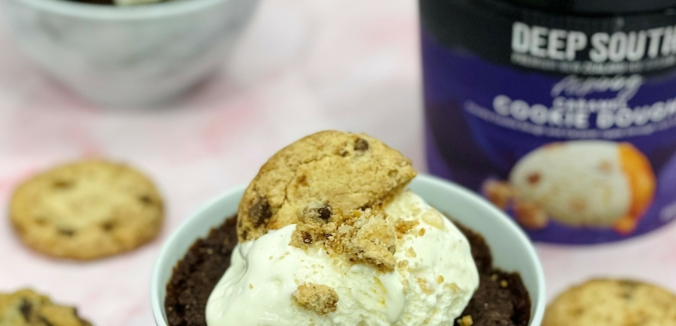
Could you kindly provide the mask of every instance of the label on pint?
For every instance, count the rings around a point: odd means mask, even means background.
[[[564,17],[536,11],[483,7],[480,2],[421,0],[421,38],[423,55],[427,153],[430,172],[462,184],[480,193],[515,219],[534,240],[557,243],[586,244],[621,240],[653,230],[676,218],[676,16],[655,14],[623,17]]]

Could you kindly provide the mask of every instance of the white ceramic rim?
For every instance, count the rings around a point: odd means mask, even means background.
[[[531,261],[535,262],[536,268],[536,282],[539,286],[537,296],[539,299],[536,306],[532,307],[533,314],[529,326],[539,326],[544,316],[546,296],[546,286],[544,274],[539,258],[532,243],[522,229],[511,218],[507,217],[505,213],[489,203],[484,199],[470,190],[440,178],[422,174],[420,174],[416,177],[420,182],[432,184],[437,186],[447,188],[452,192],[457,193],[462,199],[479,206],[483,206],[497,215],[502,216],[507,226],[513,233],[519,241],[523,243],[527,249],[526,253]],[[169,243],[174,243],[181,233],[194,218],[210,207],[230,196],[245,189],[245,186],[240,185],[209,201],[194,212],[175,229],[171,235],[164,243],[153,268],[151,284],[151,303],[155,321],[164,319],[163,308],[163,304],[156,304],[164,302],[164,298],[159,298],[159,293],[158,289],[167,285],[160,283],[159,277],[162,263],[169,254]],[[534,295],[535,294],[531,294],[531,302]]]
[[[172,0],[165,2],[133,6],[116,6],[100,5],[76,2],[65,0],[13,0],[38,9],[66,16],[77,18],[94,19],[104,21],[127,21],[152,19],[182,15],[189,13],[201,11],[218,4],[226,2],[231,0]]]

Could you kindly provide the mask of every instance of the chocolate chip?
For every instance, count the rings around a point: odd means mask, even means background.
[[[354,146],[354,150],[359,151],[365,151],[369,149],[369,142],[361,138],[358,138],[355,142]]]
[[[639,282],[628,280],[620,280],[619,283],[621,287],[621,294],[624,299],[628,300],[632,299],[633,296],[640,284]]]
[[[65,228],[58,228],[58,232],[63,235],[66,236],[71,237],[75,235],[75,231],[71,229]]]
[[[532,185],[536,184],[541,180],[541,176],[540,173],[535,172],[528,175],[527,178],[528,183]]]
[[[638,282],[630,280],[620,280],[619,283],[622,287],[628,288],[632,290],[633,290],[640,286],[642,284]]]
[[[272,214],[270,205],[266,197],[258,197],[250,208],[248,213],[250,221],[257,227],[263,225],[270,218]]]
[[[395,245],[391,245],[387,247],[387,249],[390,253],[395,254],[396,252],[396,247]]]
[[[305,175],[299,175],[296,180],[298,184],[305,186],[307,186],[308,185],[307,180],[307,176]]]
[[[326,221],[329,220],[332,214],[332,209],[330,205],[327,205],[327,206],[319,208],[317,211],[319,218]]]
[[[30,316],[32,312],[32,308],[33,308],[31,303],[25,299],[22,299],[21,305],[19,309],[23,316],[25,320],[25,321],[29,322],[30,320]]]
[[[139,200],[145,204],[152,204],[153,202],[153,200],[151,196],[147,195],[143,195],[139,197]]]
[[[303,232],[302,234],[303,242],[306,244],[311,244],[313,241],[312,236],[307,232]]]
[[[57,189],[67,189],[72,187],[73,186],[73,182],[65,180],[57,180],[53,183],[53,187]]]
[[[106,221],[100,226],[104,229],[102,230],[109,232],[113,230],[116,226],[116,225],[115,221]]]

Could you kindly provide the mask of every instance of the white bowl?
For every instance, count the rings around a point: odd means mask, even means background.
[[[430,205],[451,216],[464,225],[481,234],[487,241],[492,251],[494,265],[504,270],[519,272],[530,295],[532,303],[531,320],[530,326],[540,326],[545,308],[545,281],[541,265],[532,244],[518,226],[501,211],[469,190],[444,180],[429,176],[421,175],[413,180],[410,187],[414,192],[424,198]],[[201,208],[175,231],[165,244],[161,251],[153,271],[151,289],[152,306],[156,324],[160,326],[167,326],[164,304],[167,284],[171,276],[173,268],[196,239],[206,236],[211,228],[221,225],[226,217],[235,215],[245,187],[239,187],[211,201]]]
[[[254,11],[258,0],[175,0],[170,2],[127,7],[95,5],[72,2],[65,0],[4,0],[6,19],[9,23],[19,46],[33,61],[50,75],[63,83],[80,95],[96,103],[107,106],[139,106],[158,105],[176,98],[216,70],[217,66],[229,55],[237,38]]]

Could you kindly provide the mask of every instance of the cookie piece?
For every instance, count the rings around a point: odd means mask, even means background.
[[[636,281],[604,279],[596,279],[574,287],[566,291],[557,297],[546,310],[542,326],[629,326],[633,325],[650,326],[676,326],[676,295],[656,286]]]
[[[13,225],[22,240],[29,246],[41,252],[52,256],[84,260],[108,256],[133,249],[153,239],[161,228],[163,216],[163,200],[152,182],[141,173],[125,165],[97,160],[87,160],[59,166],[35,176],[18,187],[13,195],[10,206],[10,217]]]
[[[336,291],[332,288],[324,285],[312,283],[305,283],[298,286],[297,290],[292,296],[294,301],[299,305],[320,315],[325,315],[329,313],[337,311],[337,304],[339,300],[339,297]]]
[[[383,272],[393,272],[396,262],[394,256],[397,247],[396,242],[397,235],[393,223],[387,223],[386,216],[382,211],[375,212],[370,209],[354,211],[350,214],[334,214],[326,221],[314,210],[310,209],[305,211],[301,216],[292,235],[291,245],[304,250],[313,247],[319,247],[329,255],[335,257],[343,256],[350,263],[370,265]]]
[[[364,134],[355,134],[336,131],[322,131],[308,136],[288,146],[275,154],[263,165],[258,174],[247,188],[240,203],[238,217],[238,234],[240,242],[258,238],[269,230],[275,230],[297,222],[301,213],[311,207],[320,207],[317,211],[320,218],[329,219],[332,214],[350,213],[354,210],[370,208],[382,205],[390,197],[405,186],[416,174],[409,160],[400,153],[377,140]]]
[[[11,294],[4,294],[0,293],[0,326],[92,326],[89,322],[79,317],[75,308],[63,306],[52,303],[50,299],[44,296],[27,289],[23,289]]]

